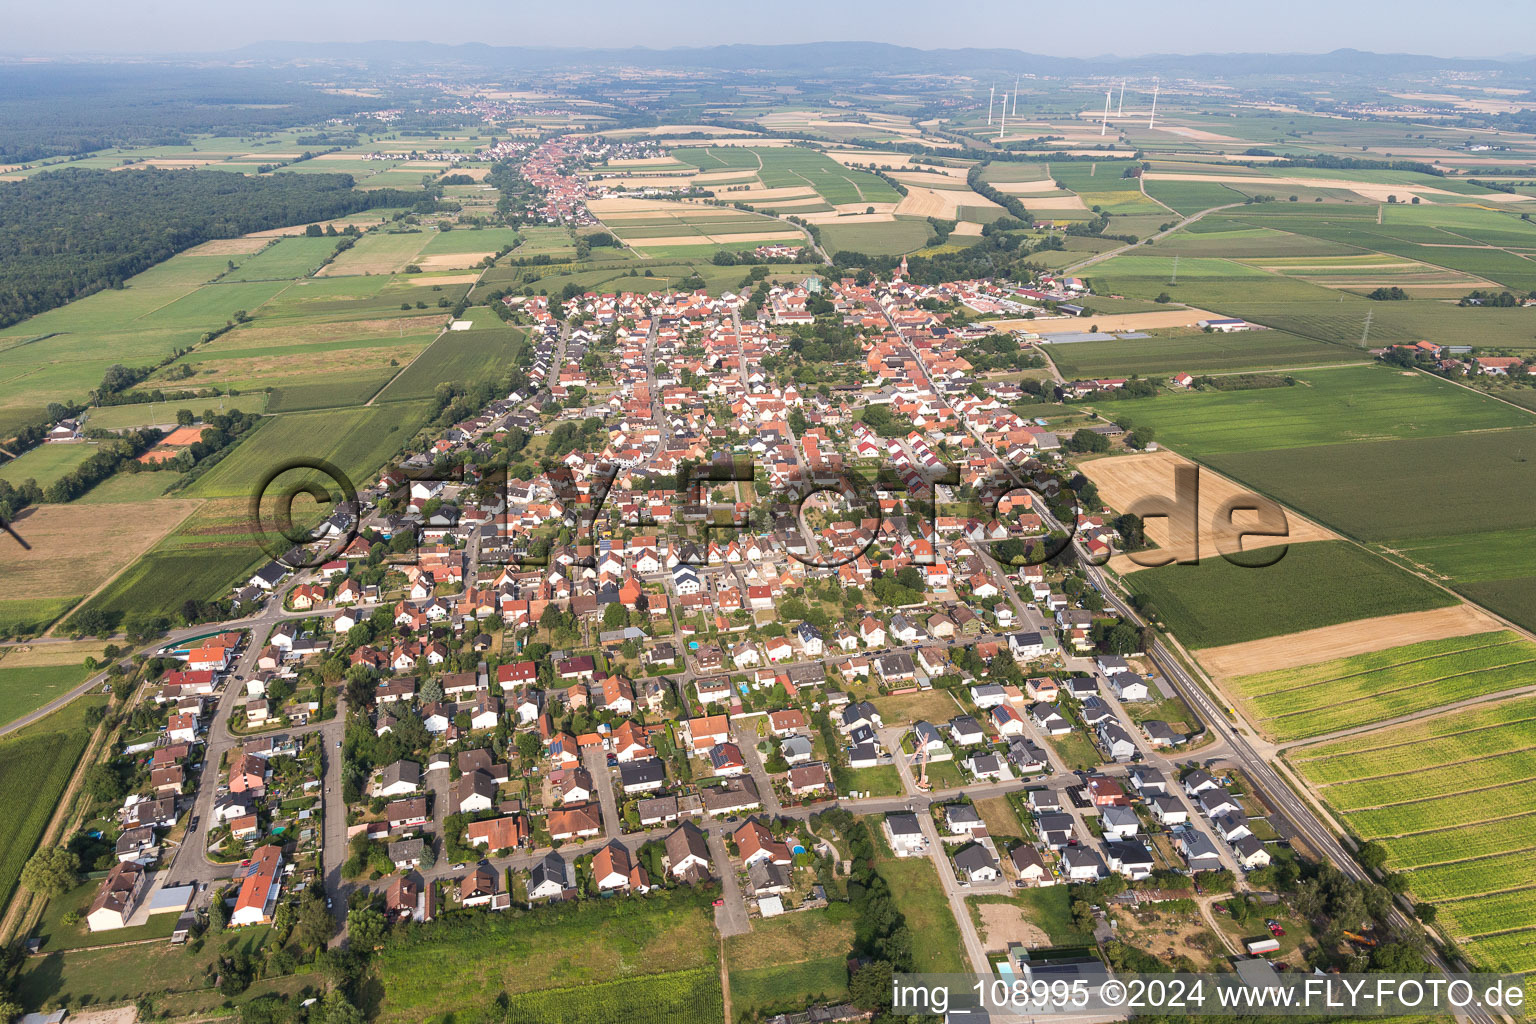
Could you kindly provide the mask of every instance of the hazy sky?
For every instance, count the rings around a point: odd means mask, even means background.
[[[1090,0],[1086,3],[975,0],[962,4],[897,0],[835,0],[829,3],[779,5],[688,0],[590,0],[570,4],[513,0],[279,0],[227,3],[210,0],[52,0],[8,5],[0,53],[144,53],[224,50],[263,40],[360,41],[380,39],[562,46],[686,46],[726,43],[787,43],[833,40],[881,41],[927,48],[999,47],[1074,56],[1215,52],[1323,52],[1343,47],[1377,51],[1489,57],[1536,50],[1530,37],[1512,29],[1531,22],[1532,0],[1485,0],[1466,11],[1473,20],[1452,31],[1455,15],[1443,0],[1262,0]]]

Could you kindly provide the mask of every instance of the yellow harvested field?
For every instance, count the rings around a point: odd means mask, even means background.
[[[448,254],[434,254],[416,258],[413,262],[424,271],[465,269],[478,263],[484,258],[495,255],[495,250],[479,252]]]
[[[595,215],[605,219],[612,216],[627,214],[633,217],[649,216],[659,212],[664,213],[676,213],[680,207],[678,202],[653,199],[622,198],[611,197],[600,199],[594,199],[587,202],[588,209]],[[727,214],[732,211],[723,211]]]
[[[195,500],[157,499],[139,502],[104,505],[78,504],[44,504],[22,512],[13,522],[14,529],[32,546],[29,551],[12,542],[0,546],[0,578],[6,581],[6,597],[13,599],[42,599],[89,595],[165,536],[201,505]]]
[[[479,273],[467,273],[465,274],[437,275],[426,274],[410,276],[410,283],[417,286],[424,286],[454,284],[474,284],[479,278]]]
[[[211,240],[188,250],[188,255],[224,256],[250,254],[260,251],[269,243],[269,239],[250,236],[236,238]]]
[[[1057,188],[1053,180],[1046,178],[1027,181],[1007,182],[995,182],[991,183],[994,188],[1006,194],[1030,194],[1049,193],[1066,194]]]
[[[1092,316],[1090,323],[1098,325],[1100,330],[1106,332],[1192,326],[1203,320],[1217,318],[1218,314],[1195,308],[1162,310],[1114,315]],[[1042,334],[1065,332],[1080,332],[1083,328],[1083,320],[1078,318],[1066,318],[1061,320],[1033,321],[1009,321]],[[1036,325],[1032,328],[1027,326],[1032,323]]]
[[[603,167],[609,169],[648,168],[662,168],[682,170],[690,169],[691,165],[684,165],[668,155],[659,157],[609,160]]]
[[[442,176],[453,175],[462,175],[470,177],[477,182],[482,181],[487,177],[490,172],[490,168],[479,167],[475,168],[461,167],[456,167],[444,171]]]
[[[1030,196],[1024,200],[1028,209],[1035,210],[1065,210],[1086,211],[1087,207],[1080,196],[1074,195],[1052,195],[1048,196]]]
[[[1266,176],[1259,178],[1249,175],[1209,175],[1179,172],[1154,172],[1145,173],[1144,179],[1155,180],[1256,184],[1305,188],[1332,189],[1346,189],[1376,202],[1385,202],[1390,195],[1449,196],[1465,201],[1472,198],[1430,186],[1414,184],[1386,184],[1358,181],[1308,177],[1303,175],[1289,176]],[[1536,201],[1536,197],[1519,194],[1492,193],[1475,198],[1480,202],[1523,202]]]
[[[1318,663],[1408,644],[1506,628],[1501,623],[1474,605],[1462,604],[1445,608],[1365,619],[1281,636],[1201,650],[1195,656],[1210,675],[1220,680],[1250,674]]]
[[[890,222],[896,220],[892,212],[868,214],[863,213],[853,214],[841,214],[835,210],[803,214],[801,218],[809,223],[820,224],[834,223],[839,224]]]
[[[335,226],[337,230],[341,231],[350,225],[365,229],[383,223],[384,219],[381,215],[364,212],[320,223],[322,227]],[[248,238],[265,239],[280,237],[301,236],[305,234],[309,224],[300,224],[250,233],[242,237]]]
[[[733,190],[722,193],[720,197],[728,201],[741,201],[752,202],[772,200],[810,198],[819,200],[819,194],[808,186],[784,186],[775,188],[757,187],[741,190]]]
[[[823,205],[823,200],[818,196],[795,199],[773,201],[767,204],[775,209],[815,206]]]
[[[692,181],[705,184],[728,183],[742,183],[757,180],[757,171],[749,169],[727,169],[694,174]]]
[[[1175,496],[1175,469],[1195,464],[1172,452],[1159,451],[1087,460],[1078,467],[1097,486],[1104,501],[1113,508],[1125,512],[1146,496]],[[1218,544],[1236,548],[1242,526],[1258,524],[1257,514],[1242,512],[1233,515],[1237,530],[1216,527],[1213,512],[1229,499],[1252,493],[1206,467],[1199,467],[1199,557],[1219,558]],[[1256,538],[1242,542],[1245,550],[1279,544],[1335,539],[1337,535],[1287,509],[1285,513],[1290,534],[1286,539]],[[1147,557],[1174,555],[1182,560],[1196,555],[1185,537],[1170,540],[1170,522],[1165,516],[1146,519],[1146,534],[1160,549],[1140,554]],[[1123,573],[1142,568],[1133,555],[1115,555],[1109,567]]]
[[[958,208],[962,206],[998,209],[997,204],[968,189],[934,189],[911,186],[896,207],[895,212],[902,215],[956,219]]]
[[[1172,126],[1160,125],[1153,129],[1196,141],[1213,142],[1231,142],[1235,143],[1243,141],[1231,136],[1223,135],[1204,130],[1182,126]]]
[[[768,241],[784,239],[803,239],[802,235],[796,230],[737,233],[722,235],[687,235],[656,237],[626,240],[626,244],[636,248],[710,244],[725,244],[742,241]]]
[[[98,639],[22,645],[10,648],[4,653],[4,668],[41,667],[64,665],[80,665],[87,656],[100,659],[106,644]]]
[[[982,232],[982,224],[976,222],[964,221],[958,221],[952,232],[953,235],[968,236],[980,236]]]

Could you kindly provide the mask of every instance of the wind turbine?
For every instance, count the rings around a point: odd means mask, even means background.
[[[1148,128],[1150,129],[1154,127],[1159,85],[1158,79],[1154,77],[1154,94],[1149,119]]]
[[[989,101],[988,126],[990,127],[993,122],[993,106],[995,99],[995,86],[992,86],[989,93]]]
[[[1016,73],[1015,89],[1013,93],[1012,108],[1012,112],[1015,116],[1017,112],[1017,98],[1019,87],[1020,75]]]
[[[1112,94],[1113,90],[1106,90],[1106,97],[1103,118],[1101,125],[1101,137],[1107,134],[1107,122],[1109,114]]]
[[[1006,119],[1008,115],[1008,93],[1005,92],[1003,97],[1004,101],[1002,107],[999,132],[997,137],[1001,140],[1004,137],[1006,129]]]
[[[1123,104],[1125,88],[1125,83],[1123,79],[1120,88],[1120,92],[1116,116],[1119,117],[1123,115]]]

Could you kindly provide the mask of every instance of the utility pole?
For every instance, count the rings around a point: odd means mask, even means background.
[[[1374,309],[1368,309],[1364,324],[1361,342],[1362,349],[1367,345]]]
[[[1179,256],[1175,254],[1170,283],[1172,285],[1176,285],[1177,281],[1177,275]]]

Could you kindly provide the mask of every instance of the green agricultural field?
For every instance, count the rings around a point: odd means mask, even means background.
[[[724,1013],[717,955],[705,894],[679,890],[642,898],[580,901],[494,915],[442,919],[392,939],[376,957],[382,993],[377,1020],[383,1023],[435,1021],[488,1012],[503,995],[510,1006],[507,1021],[573,1024],[584,1021],[682,1022],[688,1024],[719,1021]],[[482,954],[489,944],[500,952],[489,962]]]
[[[832,255],[843,250],[871,255],[899,255],[915,251],[926,245],[932,233],[929,225],[923,220],[898,219],[890,222],[856,223],[841,225],[834,222],[820,226],[822,248]]]
[[[93,443],[78,442],[74,443],[44,443],[24,453],[18,458],[0,464],[0,479],[18,487],[28,479],[34,479],[40,487],[44,488],[71,472],[98,450]]]
[[[1229,685],[1250,717],[1263,730],[1284,742],[1383,720],[1457,701],[1497,693],[1536,683],[1536,645],[1521,641],[1515,633],[1501,631],[1410,645],[1301,668],[1237,677]],[[1353,798],[1340,805],[1346,807],[1359,801]]]
[[[1186,646],[1197,648],[1220,646],[1372,617],[1453,605],[1456,598],[1344,540],[1292,545],[1280,561],[1265,568],[1240,568],[1218,557],[1207,557],[1194,566],[1174,565],[1142,570],[1125,576],[1126,586],[1162,620]]]
[[[1155,427],[1160,442],[1201,460],[1229,454],[1362,441],[1416,438],[1536,424],[1536,417],[1438,378],[1375,365],[1297,372],[1297,386],[1241,391],[1173,393],[1116,402],[1106,408],[1106,415],[1124,415],[1137,424]]]
[[[863,203],[895,203],[901,196],[884,180],[869,172],[849,168],[818,152],[792,147],[780,147],[754,150],[762,165],[757,175],[765,187],[774,188],[809,185],[832,205]]]
[[[0,832],[0,909],[8,904],[27,860],[32,854],[91,735],[77,715],[67,709],[49,716],[15,737],[0,740],[0,810],[9,826]]]
[[[333,254],[340,239],[336,237],[300,237],[280,238],[253,256],[247,258],[235,269],[222,277],[220,281],[237,282],[287,280],[308,276],[321,266],[324,260]]]
[[[1137,375],[1158,378],[1185,371],[1196,375],[1362,361],[1360,351],[1279,332],[1268,331],[1233,334],[1198,334],[1054,345],[1042,347],[1062,373],[1069,378]]]
[[[1148,195],[1183,215],[1187,216],[1206,209],[1243,202],[1243,195],[1218,182],[1147,180],[1143,186]]]
[[[520,258],[537,255],[573,255],[575,250],[573,240],[567,228],[553,226],[524,226],[518,229],[518,235],[522,240],[512,252],[509,258]]]
[[[79,601],[79,596],[49,599],[0,599],[0,636],[27,635],[41,632],[55,621],[66,611]]]
[[[378,403],[408,402],[431,398],[440,382],[451,381],[467,387],[503,376],[526,344],[526,330],[503,325],[488,308],[481,307],[465,313],[476,324],[471,330],[444,332],[420,355],[378,394]]]
[[[1443,536],[1448,523],[1464,524],[1480,532],[1526,528],[1530,522],[1524,510],[1536,494],[1536,479],[1522,467],[1536,447],[1536,431],[1529,428],[1411,439],[1213,456],[1207,460],[1212,467],[1282,501],[1333,528],[1365,540],[1390,542]],[[1425,516],[1421,507],[1425,495],[1433,492],[1435,515]],[[1421,548],[1416,555],[1433,562],[1432,553]]]
[[[0,659],[0,724],[9,723],[40,708],[84,682],[91,674],[81,663],[19,667],[8,666],[4,659]]]
[[[285,415],[270,418],[237,445],[229,455],[187,489],[185,496],[196,497],[250,499],[261,480],[272,470],[300,457],[324,459],[335,465],[358,486],[364,486],[390,457],[411,440],[431,413],[429,401],[403,401],[371,407]]]
[[[491,252],[497,252],[502,248],[516,245],[521,233],[530,229],[495,228],[483,229],[462,228],[446,232],[438,232],[421,252],[422,256]]]
[[[1286,757],[1357,836],[1383,842],[1391,870],[1406,871],[1413,898],[1437,904],[1440,924],[1458,941],[1531,924],[1525,897],[1536,883],[1536,869],[1527,853],[1536,822],[1536,698],[1524,697],[1503,702],[1484,704],[1289,752]],[[1498,639],[1508,634],[1486,634],[1378,653],[1401,658],[1417,652]]]
[[[106,613],[116,621],[136,612],[174,617],[187,599],[212,600],[227,596],[234,585],[247,579],[250,573],[271,558],[251,540],[186,551],[150,550],[87,603],[88,608]]]
[[[342,253],[326,270],[326,277],[368,274],[378,275],[398,273],[417,256],[428,243],[436,237],[436,232],[399,232],[371,231],[363,235],[354,246]]]

